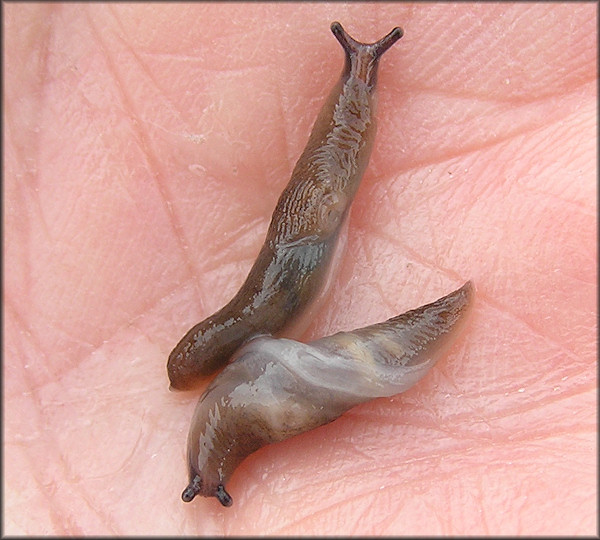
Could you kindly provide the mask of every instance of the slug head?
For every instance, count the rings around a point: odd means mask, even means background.
[[[298,378],[286,364],[285,357],[291,347],[303,349],[305,345],[291,340],[277,339],[267,336],[259,336],[250,340],[233,355],[232,360],[213,380],[199,400],[193,415],[187,442],[187,463],[189,484],[182,493],[182,501],[189,502],[196,496],[215,497],[225,506],[229,506],[233,500],[224,488],[234,472],[243,460],[262,447],[288,438],[323,424],[319,410],[315,411],[309,396],[299,386]]]
[[[204,494],[202,488],[202,482],[199,476],[197,474],[185,489],[182,494],[182,500],[185,502],[190,502],[194,499],[196,495],[201,494],[206,496],[210,496],[210,494]],[[233,499],[227,492],[222,484],[219,484],[214,491],[213,495],[216,497],[223,506],[228,507],[233,504]]]
[[[357,78],[364,82],[372,89],[375,85],[379,60],[385,51],[386,51],[397,41],[403,36],[403,31],[400,27],[396,27],[384,37],[375,43],[369,44],[359,42],[354,39],[345,31],[340,23],[336,21],[331,24],[331,31],[342,46],[346,54],[346,61],[344,73]]]
[[[230,506],[233,500],[224,488],[234,471],[247,456],[271,441],[269,433],[265,429],[265,395],[273,395],[272,384],[265,375],[266,366],[260,351],[245,354],[250,345],[246,345],[237,351],[232,358],[232,363],[228,364],[221,373],[214,378],[200,398],[193,415],[187,442],[187,463],[189,484],[182,493],[182,501],[189,502],[198,495],[206,497],[216,497],[223,506]],[[269,411],[273,408],[271,402]]]

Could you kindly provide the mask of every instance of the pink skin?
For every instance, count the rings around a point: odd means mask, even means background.
[[[596,206],[595,5],[324,4],[314,5],[52,5],[9,4],[5,7],[4,348],[4,532],[8,534],[596,534]],[[199,499],[186,505],[178,498],[186,483],[185,440],[198,393],[169,393],[165,367],[168,353],[186,329],[223,305],[239,287],[261,245],[275,201],[287,181],[322,102],[342,70],[343,54],[328,25],[338,19],[357,40],[373,41],[399,24],[406,34],[382,61],[379,74],[379,129],[371,162],[353,205],[346,254],[332,290],[302,338],[309,339],[375,322],[443,296],[470,277],[478,289],[472,321],[451,352],[421,383],[403,395],[362,405],[332,424],[255,453],[237,470],[228,486],[235,506],[223,509],[215,499]]]

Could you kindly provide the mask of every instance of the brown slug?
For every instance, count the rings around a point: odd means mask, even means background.
[[[354,406],[378,397],[391,396],[406,391],[425,375],[445,351],[464,325],[473,295],[472,282],[467,282],[459,289],[436,301],[377,324],[349,332],[342,332],[305,344],[288,339],[263,336],[253,338],[237,351],[232,361],[211,383],[198,402],[188,437],[188,462],[189,484],[182,494],[182,500],[189,503],[196,495],[215,496],[225,506],[232,505],[232,499],[224,487],[236,467],[249,455],[265,445],[281,441],[330,422]]]
[[[252,336],[265,333],[279,335],[290,328],[303,314],[306,319],[317,298],[322,297],[331,277],[330,272],[335,265],[334,256],[353,199],[369,159],[375,135],[375,107],[374,96],[378,63],[383,53],[402,37],[403,31],[397,27],[376,43],[368,44],[358,42],[348,35],[338,22],[333,22],[331,30],[345,51],[345,65],[340,79],[331,92],[317,118],[306,146],[294,168],[290,181],[281,195],[275,208],[264,244],[241,289],[227,305],[189,330],[169,355],[167,369],[172,389],[189,389],[195,387],[202,379],[227,363],[235,351]]]

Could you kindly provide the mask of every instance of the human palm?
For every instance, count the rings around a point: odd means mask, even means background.
[[[336,4],[5,5],[4,362],[5,533],[34,534],[578,534],[596,532],[596,181],[596,5]],[[198,499],[186,506],[179,497],[186,484],[184,445],[197,393],[169,393],[165,366],[168,353],[188,328],[223,305],[240,286],[263,241],[271,212],[307,137],[319,107],[341,71],[343,56],[328,27],[338,19],[357,40],[373,41],[398,24],[406,36],[383,58],[379,73],[378,133],[371,161],[353,205],[346,251],[332,290],[302,338],[306,340],[376,322],[438,298],[470,278],[478,289],[471,324],[453,349],[419,385],[404,394],[359,406],[331,424],[258,452],[242,463],[228,486],[235,506],[223,509],[215,499]]]

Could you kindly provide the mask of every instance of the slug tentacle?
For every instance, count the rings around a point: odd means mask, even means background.
[[[234,298],[223,308],[189,330],[169,355],[167,369],[172,389],[189,389],[198,385],[203,376],[209,375],[226,364],[235,350],[251,337],[260,333],[280,334],[293,327],[300,328],[299,318],[307,320],[325,294],[325,287],[329,284],[341,238],[345,233],[349,209],[369,160],[376,129],[374,120],[375,106],[374,96],[377,66],[382,54],[403,35],[398,27],[375,44],[363,44],[350,37],[337,22],[332,24],[332,31],[345,50],[346,64],[339,81],[332,90],[316,120],[305,149],[294,168],[290,181],[282,193],[275,208],[264,244],[246,280]]]
[[[195,495],[216,496],[223,505],[233,502],[224,487],[234,470],[247,456],[265,445],[286,439],[332,421],[354,406],[374,398],[398,394],[408,389],[424,376],[440,357],[462,328],[473,298],[473,287],[469,281],[463,287],[436,301],[380,323],[350,332],[342,332],[305,344],[293,340],[263,336],[252,339],[234,354],[234,360],[214,379],[198,402],[188,437],[188,465],[190,482],[181,498],[188,503]]]
[[[403,36],[403,31],[400,27],[396,27],[380,40],[372,44],[360,43],[347,34],[339,22],[333,22],[331,25],[331,30],[342,46],[346,54],[346,61],[345,72],[352,72],[358,77],[370,86],[374,85],[376,81],[376,71],[379,59],[384,52],[388,50],[391,46]]]

